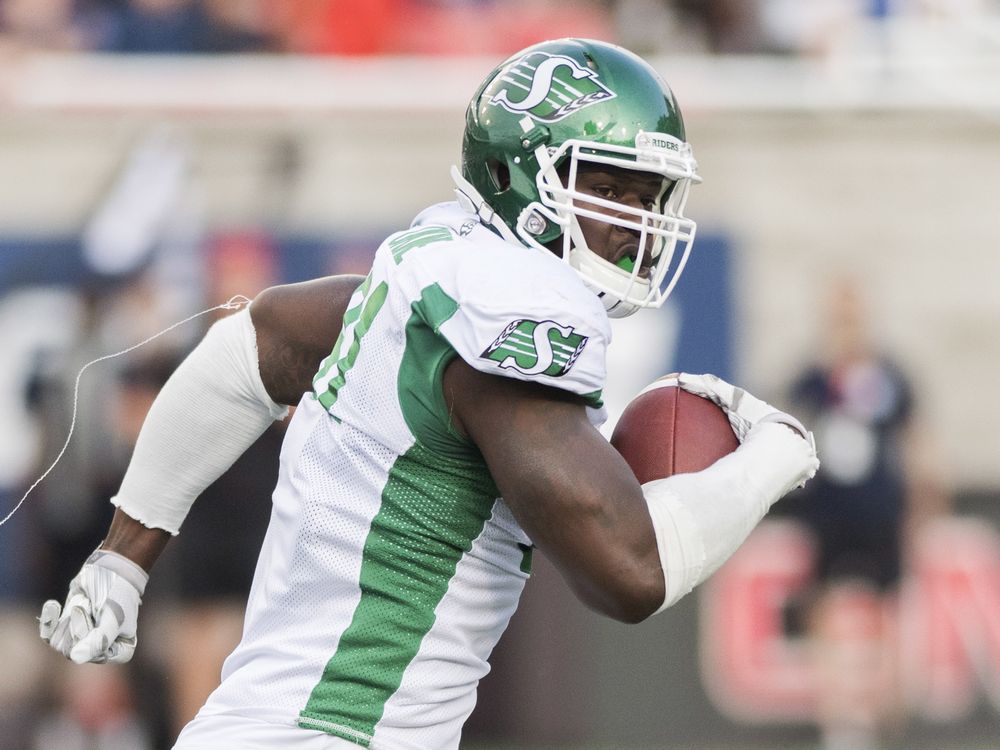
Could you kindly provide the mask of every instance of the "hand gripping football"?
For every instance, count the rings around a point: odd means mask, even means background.
[[[655,381],[640,392],[624,410],[612,434],[611,443],[625,459],[641,484],[676,474],[700,471],[736,449],[739,443],[724,411],[713,402],[678,387],[676,379],[668,376]]]

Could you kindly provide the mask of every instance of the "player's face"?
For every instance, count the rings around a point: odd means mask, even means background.
[[[633,209],[655,210],[663,183],[663,177],[652,173],[593,164],[581,164],[578,169],[576,188],[578,192],[623,204]],[[612,263],[617,263],[624,258],[635,259],[639,253],[640,231],[605,222],[599,219],[577,216],[578,223],[589,248],[598,255]],[[640,276],[648,275],[649,267],[653,260],[651,252],[654,238],[647,235],[640,268]],[[597,205],[588,205],[578,198],[578,204],[597,212],[611,216],[619,215],[613,208]]]

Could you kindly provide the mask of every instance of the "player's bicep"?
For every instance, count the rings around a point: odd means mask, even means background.
[[[353,293],[364,278],[353,274],[323,278],[301,283],[271,287],[257,296],[251,307],[251,314],[256,332],[260,375],[268,394],[279,403],[293,406],[311,386],[313,378],[323,358],[329,354],[340,332],[344,314]]]
[[[558,567],[584,602],[610,616],[628,620],[642,619],[663,601],[663,581],[652,527],[641,490],[628,465],[589,422],[581,399],[546,387],[478,372],[456,359],[446,374],[445,385],[455,424],[477,444],[504,499],[530,537]]]

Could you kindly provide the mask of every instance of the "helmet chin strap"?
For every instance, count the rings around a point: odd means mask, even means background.
[[[623,300],[607,300],[603,292],[600,297],[609,318],[616,319],[624,318],[632,315],[640,309],[637,305],[627,303]]]
[[[640,306],[627,302],[600,289],[581,274],[580,277],[585,286],[598,297],[602,304],[608,317],[614,319],[626,318],[639,310]]]
[[[463,177],[457,167],[453,165],[450,172],[452,178],[456,186],[455,191],[459,204],[466,210],[477,215],[483,223],[495,229],[504,240],[516,244],[525,244],[501,218],[496,212],[485,200],[472,184]]]

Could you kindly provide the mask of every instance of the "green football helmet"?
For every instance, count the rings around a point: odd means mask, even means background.
[[[460,201],[507,240],[544,250],[561,245],[561,257],[580,274],[586,284],[600,296],[610,317],[624,317],[643,307],[660,307],[673,289],[689,255],[696,226],[682,215],[691,184],[700,181],[690,146],[686,142],[682,116],[666,83],[646,62],[624,49],[604,42],[580,39],[565,39],[541,43],[521,51],[497,67],[479,88],[468,107],[463,143],[461,172],[451,169]],[[587,163],[652,173],[662,177],[662,186],[653,206],[639,208],[581,193],[576,188],[577,173]],[[639,237],[637,257],[611,263],[587,246],[577,217],[596,219],[630,229]],[[653,261],[639,257],[648,251]]]

